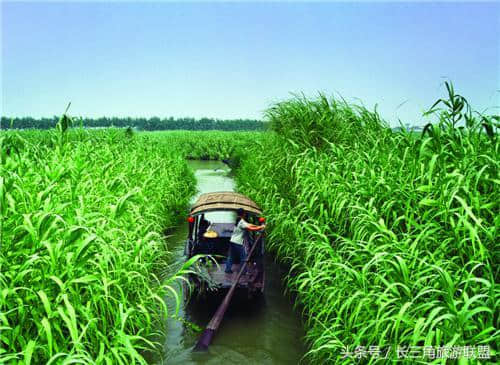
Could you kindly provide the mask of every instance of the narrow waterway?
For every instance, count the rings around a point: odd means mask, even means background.
[[[191,352],[200,334],[190,325],[174,319],[167,319],[167,336],[164,343],[164,358],[155,364],[288,364],[298,364],[305,352],[303,341],[304,333],[299,315],[293,311],[291,299],[284,294],[285,289],[282,284],[283,273],[278,265],[270,257],[266,257],[265,266],[266,271],[265,290],[263,298],[258,301],[232,303],[208,351],[204,353]],[[234,191],[234,180],[228,175],[229,169],[223,163],[216,161],[188,161],[197,179],[198,192],[193,201],[202,193],[217,191]],[[195,306],[181,306],[180,317],[204,329],[217,307],[217,303],[200,303]],[[184,261],[184,246],[187,235],[187,223],[174,231],[169,239],[169,246],[173,252],[174,266]]]

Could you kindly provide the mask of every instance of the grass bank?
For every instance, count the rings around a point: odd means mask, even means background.
[[[313,363],[347,363],[355,361],[353,357],[342,358],[344,350],[353,351],[358,346],[392,349],[388,357],[397,359],[396,346],[488,346],[495,352],[499,336],[498,325],[498,255],[499,198],[497,118],[474,115],[465,100],[450,89],[448,100],[441,100],[435,107],[444,106],[445,110],[433,110],[440,122],[426,127],[420,138],[406,133],[393,133],[376,114],[365,109],[321,96],[314,100],[296,98],[275,105],[267,112],[273,131],[244,155],[237,176],[238,188],[261,204],[268,216],[271,250],[291,268],[287,280],[288,287],[294,292],[307,320],[307,340],[311,348],[306,357]],[[425,357],[405,360],[411,363],[446,362]],[[365,356],[363,362],[381,361],[373,356]]]

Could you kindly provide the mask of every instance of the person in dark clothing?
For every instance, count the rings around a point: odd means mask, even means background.
[[[198,236],[200,240],[204,240],[203,234],[206,232],[211,223],[206,219],[204,214],[202,214],[200,218],[199,230],[198,231]]]

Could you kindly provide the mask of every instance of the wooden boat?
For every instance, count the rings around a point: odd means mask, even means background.
[[[226,260],[229,254],[230,240],[235,225],[236,215],[236,209],[243,208],[247,214],[247,221],[257,225],[262,224],[265,220],[262,216],[262,212],[256,203],[244,195],[233,192],[215,192],[201,195],[196,202],[192,205],[188,219],[189,229],[185,249],[186,261],[197,254],[210,255],[210,258],[203,258],[199,264],[201,275],[189,275],[189,281],[194,287],[194,292],[200,295],[204,295],[229,289],[235,281],[242,263],[234,261],[232,268],[233,274],[224,273]],[[239,292],[244,291],[250,297],[263,292],[265,275],[264,271],[263,260],[265,242],[263,238],[255,240],[260,233],[247,231],[245,239],[248,254],[250,248],[253,243],[257,242],[252,256],[248,259],[247,272],[241,276],[236,288]]]

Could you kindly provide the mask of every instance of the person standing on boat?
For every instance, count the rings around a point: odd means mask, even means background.
[[[230,273],[234,272],[231,270],[233,262],[235,257],[239,257],[241,264],[246,259],[246,255],[245,250],[243,245],[244,241],[244,237],[245,231],[260,231],[264,230],[266,226],[262,225],[258,226],[247,222],[246,220],[246,212],[240,207],[237,211],[237,217],[232,235],[230,239],[230,250],[226,264],[225,272]]]

